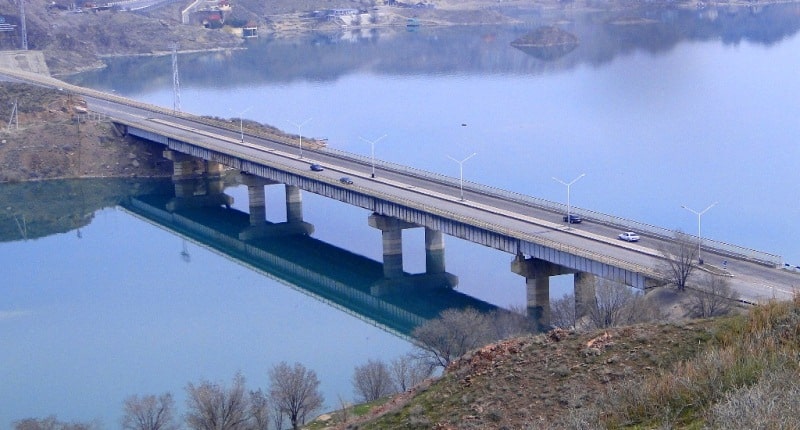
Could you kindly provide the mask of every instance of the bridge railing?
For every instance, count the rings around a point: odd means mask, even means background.
[[[69,89],[75,92],[112,100],[121,103],[164,114],[179,116],[185,119],[208,123],[213,121],[193,115],[179,112],[157,106],[136,101],[123,97],[66,83],[50,77],[14,70],[3,70],[4,73],[30,81],[38,82]],[[584,218],[625,230],[634,230],[641,234],[668,240],[674,238],[676,231],[577,207],[571,207],[570,210]],[[743,258],[763,264],[782,267],[782,256],[710,239],[689,235],[691,239],[699,242],[704,249],[713,252]],[[534,207],[560,213],[566,212],[566,205],[552,201],[467,181],[463,183],[464,188],[470,191],[503,198]],[[380,160],[374,160],[375,164],[384,169],[415,176],[451,186],[460,187],[461,183],[458,179],[420,169]],[[373,162],[371,158],[327,147],[316,149],[308,147],[309,151],[327,152],[342,158],[369,164]],[[293,144],[288,137],[270,133],[253,133],[259,137],[264,137],[288,144]]]
[[[627,231],[632,230],[642,235],[654,237],[669,241],[674,240],[677,231],[578,207],[570,206],[570,212],[592,221]],[[782,266],[782,257],[777,255],[707,238],[702,238],[689,234],[684,233],[693,241],[698,241],[705,250],[725,255],[738,257],[764,264],[778,267]],[[473,192],[499,197],[529,206],[562,214],[566,212],[567,208],[565,204],[468,181],[463,181],[463,189]],[[375,165],[383,169],[405,174],[455,187],[461,187],[459,179],[403,165],[380,160],[374,160]],[[327,147],[317,151],[331,153],[339,157],[371,165],[373,161],[370,157],[363,156]]]

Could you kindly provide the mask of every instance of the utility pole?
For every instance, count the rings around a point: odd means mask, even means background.
[[[7,128],[7,129],[11,130],[12,123],[14,124],[16,129],[19,129],[18,122],[18,102],[15,98],[15,100],[12,106],[12,111]]]
[[[20,0],[20,5],[21,37],[21,48],[24,52],[28,50],[28,46],[26,26],[26,22],[25,11],[24,6],[25,0]]]
[[[177,55],[178,44],[174,43],[172,46],[172,60],[173,82],[173,113],[181,112],[180,91],[180,85]]]

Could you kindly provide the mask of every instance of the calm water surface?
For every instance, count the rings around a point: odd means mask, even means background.
[[[477,152],[464,166],[465,179],[562,202],[567,190],[552,177],[567,181],[586,173],[571,189],[571,204],[665,227],[697,233],[697,217],[680,206],[700,210],[715,202],[719,203],[702,217],[702,235],[782,255],[789,262],[800,264],[798,144],[800,45],[798,8],[793,6],[741,11],[652,12],[645,16],[650,24],[618,25],[616,16],[530,16],[518,27],[464,28],[310,36],[299,40],[254,40],[246,52],[180,56],[182,110],[197,114],[248,118],[297,132],[293,124],[310,119],[301,129],[303,135],[328,138],[329,146],[369,156],[369,141],[387,135],[375,147],[377,158],[458,177],[457,160]],[[353,394],[349,380],[353,367],[371,358],[391,359],[411,349],[409,343],[110,206],[97,212],[88,226],[39,239],[0,243],[5,291],[0,307],[1,370],[0,427],[18,418],[56,414],[63,420],[101,420],[106,428],[116,428],[124,396],[172,391],[182,406],[184,385],[204,378],[227,383],[240,370],[251,387],[267,387],[266,372],[277,361],[300,362],[318,372],[329,408]],[[459,290],[501,306],[525,304],[524,281],[509,271],[510,256],[447,237],[447,270],[460,277]],[[139,58],[115,61],[107,70],[71,78],[75,82],[167,107],[174,106],[170,58]],[[380,233],[366,225],[367,212],[305,193],[305,219],[316,226],[314,237],[379,261]],[[557,21],[580,38],[580,46],[562,56],[532,55],[510,47],[509,42],[541,24]],[[406,270],[414,272],[424,268],[421,231],[404,232]],[[237,208],[248,209],[245,189],[230,188]],[[268,220],[283,220],[282,204],[268,205]],[[268,201],[282,202],[280,187],[268,187]],[[563,293],[567,280],[559,281],[552,294]]]

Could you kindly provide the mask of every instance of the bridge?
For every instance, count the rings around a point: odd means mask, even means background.
[[[554,275],[574,274],[576,309],[583,309],[582,302],[594,296],[594,287],[598,278],[645,290],[671,281],[662,268],[668,262],[662,250],[674,245],[676,235],[672,231],[579,208],[572,210],[586,221],[579,225],[564,224],[561,220],[566,210],[563,205],[386,162],[382,162],[327,148],[304,148],[299,140],[279,135],[245,133],[235,127],[216,124],[206,119],[67,84],[42,76],[6,71],[8,77],[67,90],[84,96],[91,112],[107,116],[121,132],[163,144],[166,157],[173,161],[175,183],[198,175],[217,176],[226,168],[237,170],[254,179],[248,187],[250,214],[263,213],[264,185],[283,184],[286,188],[287,207],[302,201],[303,190],[370,210],[369,224],[382,232],[385,281],[383,291],[424,283],[427,287],[452,287],[451,279],[445,276],[444,235],[453,236],[509,253],[513,256],[511,270],[524,277],[528,290],[528,311],[545,325],[549,318],[549,278]],[[745,302],[756,303],[768,300],[790,298],[800,281],[798,273],[784,269],[780,256],[715,241],[695,237],[706,264],[697,266],[688,282],[689,286],[701,287],[710,268],[718,268]],[[402,229],[425,228],[426,276],[408,280],[402,269]],[[619,231],[635,230],[643,239],[635,243],[619,241],[616,237]],[[323,171],[309,170],[310,162],[324,167]],[[340,182],[342,176],[351,177],[353,184]]]

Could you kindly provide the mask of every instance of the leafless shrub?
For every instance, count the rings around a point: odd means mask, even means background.
[[[664,257],[664,262],[660,270],[665,278],[680,291],[684,291],[689,277],[695,268],[693,262],[697,259],[699,250],[697,239],[685,233],[679,231],[675,233],[674,241],[669,245],[658,250]]]
[[[702,318],[720,316],[730,313],[734,306],[738,296],[731,288],[728,279],[721,276],[707,274],[704,278],[703,284],[697,289],[690,290],[690,309],[694,317]]]
[[[660,312],[656,306],[648,300],[645,295],[636,293],[631,287],[602,281],[595,286],[596,293],[594,299],[587,306],[588,315],[587,328],[600,329],[656,320],[660,317]]]
[[[511,306],[508,310],[500,309],[492,311],[488,316],[490,323],[495,330],[491,337],[495,340],[506,339],[523,335],[534,332],[536,328],[535,321],[527,317],[527,308]]]
[[[307,369],[299,362],[290,367],[286,362],[282,362],[272,368],[269,373],[270,385],[270,397],[278,410],[289,418],[293,429],[298,430],[308,416],[321,407],[324,401],[323,397],[319,390],[320,383],[314,371]]]
[[[378,360],[369,360],[366,364],[357,366],[354,371],[352,382],[355,392],[360,401],[367,402],[373,401],[392,394],[396,392],[389,369],[385,362]]]
[[[575,327],[577,322],[576,317],[575,298],[574,294],[566,294],[560,298],[550,302],[551,318],[551,325],[555,327],[566,328],[571,328]]]
[[[268,396],[260,389],[249,392],[249,410],[250,426],[248,430],[269,430],[270,426],[270,410],[271,406]]]
[[[711,428],[718,429],[740,430],[749,429],[800,429],[800,416],[796,413],[800,408],[800,383],[798,371],[783,371],[767,375],[754,385],[730,392],[724,399],[713,406],[710,411],[709,422]]]
[[[122,420],[122,428],[125,430],[173,430],[179,427],[175,421],[174,410],[174,401],[171,393],[166,393],[159,396],[151,395],[140,397],[133,395],[124,400],[124,412]]]
[[[484,345],[492,341],[493,328],[487,316],[472,308],[461,310],[449,309],[442,312],[439,318],[428,321],[414,330],[413,335],[419,343],[417,345],[421,352],[420,357],[424,359],[432,366],[446,367],[454,360],[468,351]]]
[[[245,380],[241,374],[237,374],[234,378],[232,386],[228,388],[208,381],[203,381],[196,386],[190,382],[187,386],[187,404],[186,425],[192,430],[237,430],[246,428],[248,420],[248,399],[245,393]]]
[[[53,415],[43,419],[28,418],[13,422],[14,430],[94,430],[99,428],[99,426],[93,423],[68,423],[60,421]]]
[[[399,392],[404,392],[420,383],[431,376],[433,372],[433,367],[428,364],[412,353],[408,353],[392,361],[389,368],[392,380]]]

